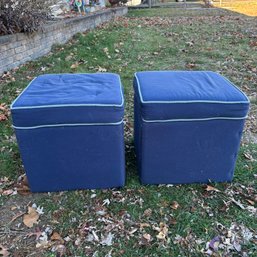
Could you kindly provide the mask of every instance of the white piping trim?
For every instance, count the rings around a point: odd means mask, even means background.
[[[59,127],[63,127],[80,126],[102,126],[115,125],[119,125],[123,123],[123,120],[121,120],[121,121],[113,123],[84,123],[66,124],[56,124],[42,125],[27,127],[12,126],[14,129],[25,130],[37,129],[44,128]]]
[[[196,103],[205,103],[230,104],[236,104],[249,103],[249,100],[245,93],[243,92],[236,86],[227,79],[226,78],[222,76],[224,78],[242,94],[244,95],[247,100],[248,101],[221,101],[203,100],[195,100],[177,101],[145,101],[143,98],[141,91],[139,80],[137,76],[138,71],[134,75],[137,81],[138,87],[138,91],[141,102],[147,104],[153,104],[157,103],[166,104],[173,104]],[[171,72],[169,71],[160,71],[163,72]],[[144,71],[147,72],[153,72],[151,71]],[[161,72],[159,71],[154,71],[157,72]],[[198,72],[200,71],[196,71],[194,72]]]
[[[192,119],[176,119],[160,120],[145,120],[145,119],[141,117],[142,121],[148,123],[157,123],[174,122],[182,122],[199,121],[203,121],[220,120],[242,120],[247,118],[249,116],[245,116],[243,117],[216,117],[206,118],[202,118],[196,119],[198,118]]]
[[[21,96],[22,96],[32,83],[37,77],[34,78],[29,84],[20,94],[14,101],[10,106],[11,110],[22,109],[29,109],[46,108],[70,107],[77,107],[90,106],[95,107],[99,106],[104,107],[122,107],[124,104],[124,98],[122,89],[122,85],[121,80],[119,75],[112,73],[96,73],[99,74],[112,74],[118,77],[119,78],[120,88],[120,92],[122,101],[121,104],[58,104],[48,105],[30,106],[23,106],[13,107],[13,106]],[[78,75],[89,74],[96,74],[94,73],[77,73]],[[75,75],[73,74],[68,74],[65,73],[61,74],[58,75]]]

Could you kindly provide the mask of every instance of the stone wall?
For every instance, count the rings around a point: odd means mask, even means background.
[[[6,71],[16,67],[24,63],[35,59],[46,54],[51,51],[51,47],[55,44],[62,44],[68,41],[74,34],[92,29],[99,25],[112,19],[115,17],[127,14],[127,7],[119,7],[115,8],[107,9],[83,16],[55,21],[51,22],[44,26],[39,31],[32,34],[27,34],[21,33],[10,35],[0,36],[0,74]]]

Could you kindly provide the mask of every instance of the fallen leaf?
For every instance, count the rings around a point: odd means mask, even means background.
[[[246,209],[245,208],[241,203],[240,201],[237,201],[233,198],[231,198],[232,202],[242,209]]]
[[[7,118],[4,114],[0,114],[0,121],[4,121],[8,119]]]
[[[104,49],[103,47],[103,50],[106,54],[110,51],[109,50],[106,46]]]
[[[73,56],[71,55],[69,55],[65,57],[65,61],[69,61],[72,60]]]
[[[78,246],[81,244],[81,238],[77,238],[75,241],[75,245]]]
[[[79,62],[76,62],[69,67],[72,69],[74,69],[78,67],[79,66]]]
[[[246,199],[247,202],[254,206],[255,204],[255,202],[249,199]]]
[[[255,47],[257,46],[257,41],[251,41],[250,44],[250,46]]]
[[[249,160],[253,160],[253,158],[251,154],[249,153],[245,153],[243,154],[245,158]]]
[[[92,231],[92,234],[95,240],[95,241],[99,241],[99,238],[95,231]]]
[[[40,215],[44,214],[43,207],[38,206],[35,204],[33,204],[32,206],[35,210],[36,208],[37,213]]]
[[[0,178],[0,185],[3,185],[1,184],[6,183],[10,180],[6,177],[2,177],[4,178]]]
[[[171,208],[175,210],[179,208],[180,205],[179,205],[177,201],[173,201],[171,207]]]
[[[143,238],[149,242],[151,241],[151,235],[146,233],[144,235],[143,233]]]
[[[39,242],[37,242],[36,247],[37,248],[38,248],[42,247],[47,248],[51,246],[51,242],[48,241],[48,235],[46,231],[47,229],[46,230],[42,232],[41,236],[39,238]]]
[[[30,194],[31,194],[30,188],[28,186],[24,185],[21,186],[17,188],[17,192],[21,195],[26,196]]]
[[[37,240],[41,237],[42,233],[42,231],[37,227],[34,232],[30,232],[28,235],[28,237],[36,236],[36,240]]]
[[[65,256],[66,252],[66,247],[63,245],[58,245],[54,247],[53,250],[54,251],[58,254],[55,256],[61,257]]]
[[[216,188],[210,185],[207,185],[205,189],[205,190],[209,192],[210,191],[220,192],[221,191]]]
[[[165,240],[168,234],[168,228],[166,224],[162,222],[161,221],[159,229],[158,227],[153,228],[159,232],[157,236],[156,235],[157,239],[164,240]]]
[[[192,63],[188,63],[187,65],[186,63],[186,68],[190,68],[189,69],[197,67],[196,66],[196,64]]]
[[[239,243],[235,241],[234,243],[233,241],[233,246],[236,250],[237,252],[241,252],[242,247]]]
[[[140,223],[140,230],[144,229],[146,227],[150,227],[150,224],[146,223]]]
[[[8,108],[6,104],[5,103],[1,103],[3,104],[0,104],[0,110],[4,112],[7,112],[8,110]]]
[[[188,41],[190,42],[186,42],[185,44],[190,47],[194,46],[194,42],[192,41]]]
[[[128,233],[131,235],[135,233],[135,232],[139,229],[135,228],[133,229]]]
[[[9,250],[2,245],[0,245],[0,256],[5,257],[9,256],[11,254],[7,251]]]
[[[110,200],[108,199],[104,199],[103,202],[103,206],[106,205],[108,206],[110,204]]]
[[[31,193],[27,177],[26,175],[22,175],[19,182],[17,186],[17,192],[21,195],[26,195],[24,196],[31,194]]]
[[[100,210],[96,212],[97,215],[104,216],[106,215],[106,211],[104,210]]]
[[[39,219],[39,215],[37,211],[33,208],[29,206],[28,209],[28,213],[23,216],[23,222],[27,227],[32,228],[35,223],[37,223],[38,219]]]
[[[92,234],[88,234],[86,238],[84,239],[88,242],[90,242],[94,241],[94,236]]]
[[[147,217],[151,216],[152,212],[152,209],[149,208],[144,211],[144,216],[148,216]]]
[[[93,194],[89,197],[92,199],[96,197],[98,195],[94,194]]]
[[[52,241],[60,241],[63,245],[64,241],[61,236],[60,236],[58,232],[54,231],[56,232],[53,232],[53,233],[50,238],[51,238]]]
[[[176,219],[172,217],[173,218],[171,218],[169,223],[172,225],[176,225],[177,223]]]
[[[160,232],[159,233],[156,237],[161,240],[164,240],[166,236],[162,231]]]
[[[179,244],[183,241],[183,237],[179,236],[181,235],[176,235],[173,241],[174,244]]]
[[[7,189],[9,190],[4,190],[2,193],[2,195],[8,196],[14,193],[15,192],[11,189]]]
[[[103,68],[99,66],[98,69],[99,72],[106,72],[108,70],[105,68]]]
[[[215,237],[210,241],[209,246],[212,250],[217,251],[219,247],[220,242],[220,238],[221,237],[217,236]]]
[[[110,246],[112,245],[112,242],[114,235],[110,233],[108,233],[108,235],[102,239],[100,243],[103,245]]]

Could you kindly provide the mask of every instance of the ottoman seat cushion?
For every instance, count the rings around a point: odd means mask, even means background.
[[[23,127],[54,124],[93,123],[113,123],[120,122],[123,118],[124,109],[123,106],[124,101],[123,96],[120,79],[119,75],[108,74],[56,74],[42,75],[33,80],[29,85],[14,102],[11,107],[13,120],[13,125],[19,127]]]
[[[125,161],[123,131],[124,99],[120,78],[117,74],[106,73],[102,74],[62,74],[42,75],[34,79],[13,103],[11,107],[13,122],[21,155],[30,186],[32,192],[41,192],[80,189],[108,188],[123,186],[125,181]]]
[[[247,113],[249,104],[246,96],[240,91],[233,84],[223,77],[216,73],[208,71],[197,71],[193,72],[183,71],[178,71],[170,72],[166,71],[150,72],[139,72],[135,74],[135,88],[140,98],[142,110],[142,115],[145,120],[158,120],[181,119],[194,119],[222,117],[244,117]]]
[[[244,123],[249,107],[249,101],[245,94],[230,82],[219,74],[207,71],[149,71],[136,73],[134,79],[135,101],[135,125],[134,136],[136,153],[141,182],[145,184],[164,184],[187,183],[215,181],[219,182],[232,180],[238,151]]]

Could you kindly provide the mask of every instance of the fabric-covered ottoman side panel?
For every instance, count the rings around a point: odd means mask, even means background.
[[[16,130],[16,134],[22,158],[26,171],[31,189],[34,192],[58,191],[63,190],[104,188],[119,187],[124,185],[125,179],[125,163],[123,131],[123,124],[118,125],[98,125],[80,126],[52,127],[33,129]]]
[[[141,160],[142,148],[142,127],[141,110],[140,103],[138,98],[135,94],[134,97],[134,141],[136,156],[136,160],[139,174],[141,171],[141,166],[142,158]]]
[[[143,122],[142,141],[142,149],[141,182],[145,184],[163,184],[192,183],[196,182],[205,183],[211,181],[220,182],[231,181],[233,177],[236,160],[243,128],[244,124],[244,120],[221,120],[199,121],[161,122],[157,123]]]

